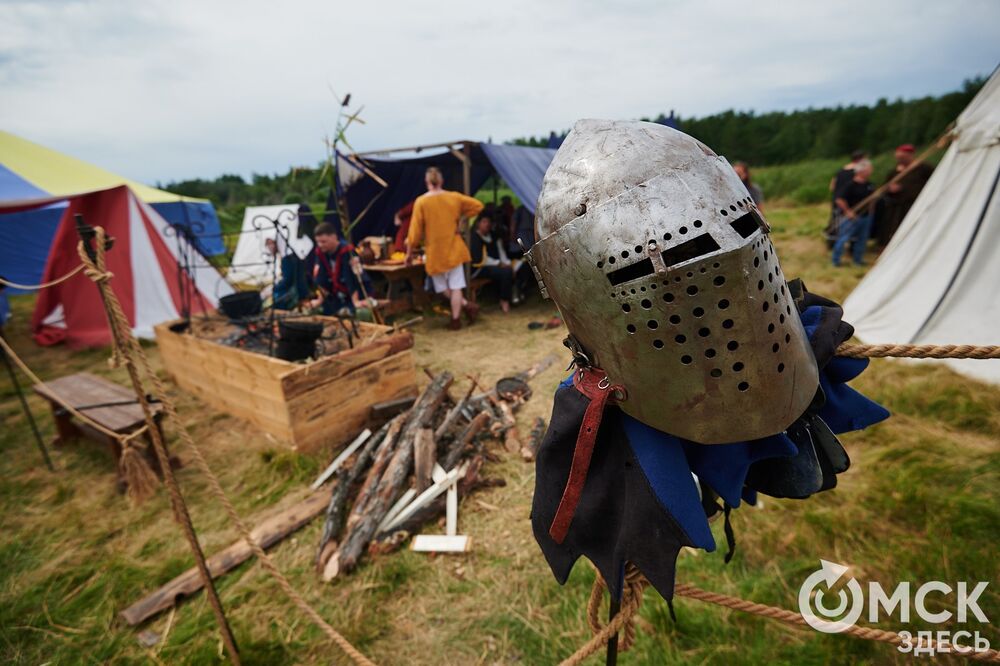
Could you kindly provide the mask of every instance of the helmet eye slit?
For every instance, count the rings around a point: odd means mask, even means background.
[[[730,226],[744,239],[748,238],[759,229],[763,229],[763,226],[759,218],[752,209],[732,222]]]

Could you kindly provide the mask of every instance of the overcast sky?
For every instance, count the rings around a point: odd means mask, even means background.
[[[283,172],[291,165],[316,165],[324,156],[322,140],[334,127],[337,107],[332,91],[353,94],[352,107],[362,104],[367,125],[354,127],[348,136],[358,151],[464,138],[499,141],[566,128],[580,117],[636,118],[674,109],[682,116],[699,116],[731,108],[765,111],[937,94],[958,88],[966,77],[990,73],[1000,60],[1000,3],[995,0],[884,0],[861,2],[602,0],[551,3],[544,0],[391,2],[154,0],[122,1],[0,0],[0,128],[147,183],[230,173]]]

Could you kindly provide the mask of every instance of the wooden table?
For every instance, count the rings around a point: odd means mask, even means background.
[[[132,390],[103,378],[85,372],[66,376],[33,387],[35,392],[50,403],[57,432],[56,447],[84,437],[107,444],[117,467],[122,453],[120,441],[84,422],[76,423],[65,404],[83,413],[107,429],[126,436],[145,425],[144,416]],[[158,461],[152,450],[150,434],[143,435],[147,442],[145,454],[153,469],[159,472]],[[160,421],[162,407],[158,404],[153,404],[156,426],[162,432]],[[123,489],[124,480],[119,467],[119,487]]]
[[[397,283],[408,282],[412,291],[412,309],[422,311],[431,301],[430,296],[424,287],[426,276],[423,263],[417,263],[409,265],[401,263],[377,263],[364,265],[364,269],[371,273],[383,275],[388,284],[386,299],[393,301],[393,288]]]

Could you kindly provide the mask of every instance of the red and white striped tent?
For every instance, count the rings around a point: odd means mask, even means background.
[[[111,287],[121,303],[135,334],[142,337],[152,337],[154,325],[180,317],[183,292],[190,295],[190,312],[194,314],[215,309],[219,298],[232,292],[231,287],[203,256],[192,250],[193,265],[190,276],[178,267],[179,243],[168,223],[151,207],[140,199],[126,185],[64,198],[68,202],[49,252],[42,282],[49,282],[69,273],[80,264],[75,216],[81,213],[86,224],[102,227],[115,242],[106,255],[106,267],[113,275]],[[72,348],[102,346],[111,343],[111,335],[97,286],[81,272],[64,282],[40,291],[32,319],[33,338],[40,344],[49,345],[64,342]],[[51,203],[47,201],[20,202],[21,209]]]

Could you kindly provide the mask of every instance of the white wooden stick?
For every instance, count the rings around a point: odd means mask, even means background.
[[[425,506],[438,497],[441,493],[445,492],[450,485],[456,482],[459,478],[465,474],[467,463],[466,463],[446,473],[445,477],[440,481],[435,483],[418,496],[415,500],[399,513],[390,524],[386,527],[386,531],[390,530],[404,522],[421,508]]]
[[[347,458],[359,448],[372,434],[369,429],[365,429],[351,444],[347,446],[312,484],[310,488],[314,491],[321,487],[339,468]]]
[[[411,550],[418,552],[467,552],[470,548],[471,540],[468,535],[451,536],[443,535],[422,535],[415,536],[411,543]]]
[[[413,500],[416,495],[416,489],[410,488],[405,492],[389,511],[377,529],[377,533],[381,533],[385,531],[399,513]]]
[[[453,483],[448,488],[446,496],[446,536],[457,536],[458,501],[458,495],[457,484]]]

